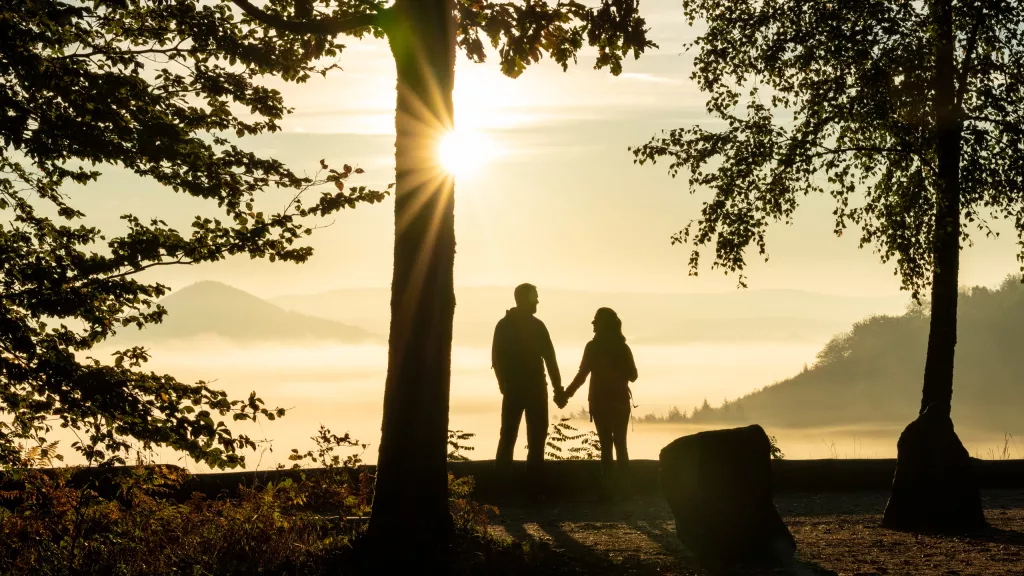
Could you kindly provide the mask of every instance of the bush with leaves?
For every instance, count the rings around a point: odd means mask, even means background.
[[[780,460],[785,458],[784,453],[778,445],[777,438],[776,440],[775,436],[770,435],[768,436],[769,442],[769,447],[770,455],[771,459],[775,459]]]
[[[449,471],[448,479],[449,507],[455,528],[473,533],[486,534],[489,523],[489,514],[497,514],[498,510],[495,506],[479,504],[470,498],[476,483],[472,476],[456,477]],[[447,458],[449,462],[464,462],[469,460],[468,456],[464,455],[462,451],[473,451],[475,447],[465,444],[477,434],[460,430],[448,430],[448,442],[449,450]]]
[[[447,459],[450,462],[458,462],[467,461],[471,458],[461,453],[464,451],[473,451],[475,448],[464,443],[474,438],[476,434],[457,430],[449,430],[447,443],[449,448]]]
[[[480,534],[487,534],[491,514],[495,516],[499,512],[497,507],[486,504],[481,504],[472,499],[472,494],[475,487],[475,479],[471,476],[456,477],[449,472],[448,479],[449,505],[454,525],[457,529]]]
[[[364,516],[369,512],[372,499],[374,478],[372,472],[363,465],[361,454],[369,446],[352,439],[348,433],[338,436],[322,424],[316,435],[312,437],[316,447],[303,453],[293,448],[288,458],[293,462],[292,470],[301,470],[304,463],[314,470],[303,470],[299,481],[294,486],[286,480],[295,493],[293,503],[303,509],[336,515],[341,523],[346,523]],[[358,448],[359,452],[342,456],[335,451]]]
[[[241,487],[238,498],[210,500],[197,494],[181,503],[168,497],[177,492],[186,474],[175,467],[138,467],[118,477],[118,498],[102,499],[92,487],[76,488],[67,483],[74,469],[40,470],[34,467],[52,464],[37,448],[22,453],[18,474],[24,489],[0,494],[6,507],[0,510],[0,573],[16,576],[61,574],[104,575],[194,574],[201,575],[327,573],[349,547],[353,532],[329,517],[296,510],[301,483],[286,482],[253,488]]]
[[[188,474],[172,466],[138,466],[117,477],[117,498],[103,499],[93,487],[75,488],[68,482],[76,468],[40,469],[55,464],[55,445],[37,445],[20,451],[17,466],[7,477],[18,480],[23,489],[0,492],[0,573],[13,575],[60,574],[108,574],[141,575],[159,573],[212,575],[255,574],[309,574],[336,573],[339,564],[349,566],[348,550],[363,532],[373,493],[373,470],[363,464],[360,456],[366,445],[322,426],[312,439],[315,447],[305,452],[291,450],[292,469],[302,470],[299,479],[239,488],[238,497],[211,500],[197,494],[181,502],[174,500]],[[496,508],[473,501],[474,479],[449,475],[449,508],[462,540],[487,549],[499,546],[488,537],[489,516],[498,513]],[[472,448],[461,444],[475,435],[453,430],[454,452]]]
[[[593,431],[582,432],[569,424],[570,418],[561,418],[558,422],[551,425],[551,429],[546,442],[547,449],[545,454],[548,459],[555,460],[595,460],[600,458],[601,446],[597,434]]]

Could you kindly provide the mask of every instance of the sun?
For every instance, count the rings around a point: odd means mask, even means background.
[[[485,166],[491,158],[493,150],[492,143],[484,134],[472,131],[464,131],[456,129],[443,135],[438,143],[436,151],[438,163],[445,172],[457,178],[469,178],[479,173]]]

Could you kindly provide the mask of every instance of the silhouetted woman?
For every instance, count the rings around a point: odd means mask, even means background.
[[[631,409],[631,393],[628,383],[636,381],[638,375],[632,353],[622,333],[621,320],[611,308],[599,308],[592,323],[595,336],[586,346],[578,373],[566,390],[566,396],[570,397],[583,385],[589,373],[591,377],[589,396],[589,409],[600,440],[602,468],[606,489],[611,489],[614,482],[613,446],[617,457],[618,484],[625,491],[629,462],[626,437]]]

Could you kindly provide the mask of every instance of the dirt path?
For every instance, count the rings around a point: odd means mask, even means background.
[[[844,494],[786,494],[776,497],[776,504],[797,541],[800,562],[789,574],[885,575],[906,574],[979,575],[1024,575],[1024,491],[990,491],[983,494],[987,517],[994,530],[984,537],[935,537],[890,531],[880,527],[881,516],[888,494],[883,492]],[[629,502],[605,504],[575,503],[532,508],[501,506],[494,531],[520,540],[539,539],[576,557],[615,563],[622,571],[648,574],[697,575],[692,557],[675,537],[673,517],[663,499],[654,495]]]

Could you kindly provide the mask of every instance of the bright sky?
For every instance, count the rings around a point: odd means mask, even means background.
[[[640,6],[661,49],[627,63],[621,77],[593,69],[589,54],[566,73],[549,60],[533,67],[515,81],[502,76],[495,61],[476,65],[462,59],[457,66],[456,121],[460,136],[447,154],[457,159],[457,285],[510,285],[525,281],[549,287],[670,292],[709,292],[735,289],[735,280],[705,266],[697,279],[687,275],[688,248],[670,245],[669,237],[697,214],[706,195],[689,196],[684,181],[671,180],[663,166],[635,166],[626,147],[643,143],[659,130],[707,122],[702,97],[689,77],[692,58],[683,53],[683,42],[693,35],[675,1],[645,0]],[[268,77],[267,84],[281,89],[295,113],[283,122],[284,133],[245,140],[252,149],[281,158],[297,170],[314,171],[320,158],[336,164],[346,162],[366,168],[365,183],[383,186],[393,180],[393,122],[395,71],[385,41],[351,41],[340,62],[343,70],[296,87]],[[341,287],[389,285],[392,265],[393,201],[340,214],[331,226],[316,233],[311,240],[318,254],[303,267],[237,258],[217,265],[161,272],[161,279],[177,287],[202,279],[220,280],[265,297],[293,293],[312,293]],[[843,294],[888,295],[899,292],[892,266],[882,265],[870,250],[857,250],[855,237],[833,237],[830,199],[811,198],[798,210],[794,227],[779,225],[769,233],[770,262],[764,263],[752,255],[747,273],[751,289],[791,288]],[[144,192],[160,189],[124,175],[110,175],[111,192],[94,198],[117,213],[155,214],[181,223],[204,208],[196,200]],[[993,285],[1018,268],[1013,232],[1008,226],[998,225],[1004,236],[996,241],[980,240],[963,255],[961,283]],[[473,158],[458,154],[465,147]]]

